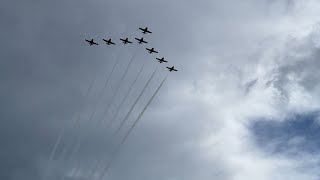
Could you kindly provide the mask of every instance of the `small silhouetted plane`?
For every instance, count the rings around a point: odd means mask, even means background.
[[[169,61],[165,61],[163,56],[160,60],[160,58],[155,58],[157,59],[159,63],[167,62]]]
[[[166,67],[168,70],[169,68],[170,73],[172,71],[176,71],[178,70],[174,69],[174,66],[170,67]]]
[[[116,44],[112,42],[110,38],[109,40],[103,39],[103,41],[105,41],[107,45],[112,45],[110,44],[114,45]]]
[[[138,42],[139,41],[138,43],[140,44],[145,43],[149,43],[145,41],[144,42],[143,36],[141,39],[135,38]]]
[[[145,48],[149,51],[150,54],[155,53],[159,53],[153,49],[155,48],[147,49],[149,48]]]
[[[144,34],[149,33],[153,33],[147,29],[149,28],[147,26],[145,29],[141,28],[138,28],[143,31],[142,33]]]
[[[86,41],[91,45],[89,46],[94,45],[98,45],[97,42],[96,44],[92,38],[90,41],[86,39],[84,40]]]
[[[124,39],[122,39],[120,38],[120,40],[124,43],[122,44],[133,43],[128,40],[128,38]]]

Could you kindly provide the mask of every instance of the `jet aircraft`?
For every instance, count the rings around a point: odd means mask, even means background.
[[[138,28],[144,32],[141,33],[145,34],[150,33],[153,33],[147,29],[149,28],[147,26],[146,28],[142,29],[144,28]]]
[[[169,61],[165,61],[163,56],[160,60],[160,58],[155,58],[157,59],[159,63],[167,62]]]
[[[138,42],[139,41],[138,43],[140,44],[145,43],[149,43],[145,41],[144,42],[143,36],[141,39],[135,38]]]
[[[150,54],[155,53],[159,53],[153,49],[155,48],[147,49],[149,48],[145,48],[149,51]]]
[[[90,41],[86,39],[84,40],[86,41],[91,45],[89,46],[94,45],[98,45],[97,42],[96,44],[92,38]]]
[[[107,45],[112,45],[110,44],[114,45],[116,44],[112,42],[110,38],[109,40],[103,39],[103,41],[105,41]]]
[[[127,39],[129,38],[123,39],[120,38],[120,40],[124,43],[122,44],[133,43]]]
[[[168,70],[169,68],[170,73],[172,71],[176,71],[178,70],[174,69],[174,66],[170,67],[166,67]]]

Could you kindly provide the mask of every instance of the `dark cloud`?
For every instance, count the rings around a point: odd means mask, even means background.
[[[1,97],[1,139],[2,145],[1,156],[2,162],[0,175],[1,179],[41,179],[43,168],[39,166],[40,159],[45,159],[50,151],[53,144],[62,125],[63,125],[72,118],[72,113],[80,108],[79,104],[83,101],[79,85],[80,79],[86,79],[88,72],[83,73],[83,69],[87,69],[84,64],[89,60],[85,57],[95,57],[94,52],[88,54],[84,53],[82,44],[83,38],[77,30],[82,27],[76,24],[78,20],[77,13],[71,9],[75,7],[71,4],[66,4],[61,1],[53,3],[49,2],[40,2],[28,3],[22,1],[18,2],[1,2],[1,8],[3,27],[0,34],[4,35],[1,44],[1,48],[4,53],[1,53],[1,81],[0,90],[2,94]]]
[[[265,18],[265,2],[250,1],[250,5],[221,0],[213,2],[207,1],[196,2],[176,1],[148,1],[142,0],[132,1],[57,1],[4,1],[0,3],[1,38],[0,73],[0,135],[1,148],[0,179],[22,179],[31,180],[43,179],[47,175],[53,179],[58,179],[66,175],[66,179],[83,179],[89,175],[94,163],[98,159],[109,160],[112,149],[112,128],[102,125],[94,129],[104,110],[104,106],[111,98],[126,65],[132,56],[137,53],[132,66],[123,82],[115,101],[115,105],[111,106],[106,119],[114,113],[123,93],[145,60],[146,67],[125,104],[117,120],[120,121],[157,65],[159,70],[132,115],[131,120],[139,114],[144,102],[149,98],[166,73],[165,65],[158,65],[154,60],[157,55],[149,56],[143,48],[153,47],[161,52],[159,56],[164,57],[180,71],[172,73],[154,101],[145,116],[124,145],[109,172],[108,177],[115,179],[221,179],[234,179],[237,173],[224,155],[213,157],[214,161],[206,156],[203,148],[198,147],[209,134],[219,132],[220,126],[231,111],[223,115],[218,109],[235,100],[228,94],[231,88],[238,87],[242,82],[229,81],[229,76],[247,83],[240,87],[249,93],[260,82],[259,77],[247,78],[241,70],[242,64],[253,63],[255,58],[248,61],[246,56],[239,57],[238,51],[247,51],[266,34],[252,33],[263,29],[254,24]],[[136,28],[148,26],[153,33],[144,37],[149,43],[142,48],[136,45],[126,48],[119,43],[119,38],[126,36],[130,38],[143,35]],[[62,127],[66,127],[66,134],[53,161],[48,161],[52,149]],[[299,66],[308,66],[303,72],[315,66],[301,62],[295,65],[280,68],[284,76],[293,72],[299,72]],[[117,58],[121,61],[116,68],[105,94],[99,98],[99,94]],[[317,89],[311,82],[319,79],[315,76],[307,73],[301,83],[308,89]],[[205,87],[213,85],[214,89],[209,89],[210,93],[220,92],[215,99],[207,99]],[[82,149],[71,158],[72,153],[78,142],[87,137]],[[112,38],[118,45],[114,47],[105,46],[100,39]],[[89,47],[84,39],[94,38],[101,46]],[[97,112],[91,122],[87,121],[93,112],[97,98],[99,100]],[[94,79],[92,91],[87,98],[84,93]],[[80,116],[79,124],[74,128],[72,122]],[[217,77],[223,77],[217,81],[210,81]],[[215,101],[220,97],[224,102]],[[311,64],[316,62],[316,54]],[[210,103],[218,103],[212,107]],[[90,137],[85,135],[88,130]]]

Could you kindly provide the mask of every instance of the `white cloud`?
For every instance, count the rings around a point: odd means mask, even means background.
[[[106,35],[118,38],[125,28],[128,33],[135,28],[146,24],[152,28],[154,32],[148,39],[169,61],[180,70],[176,73],[170,74],[168,80],[141,122],[140,127],[129,138],[110,170],[110,176],[114,179],[139,179],[143,178],[166,179],[216,179],[220,180],[265,179],[298,179],[319,179],[317,172],[320,160],[318,156],[311,157],[302,153],[300,157],[270,154],[266,153],[253,142],[253,136],[248,128],[253,120],[266,119],[272,121],[283,121],[293,113],[307,113],[320,109],[320,78],[319,67],[320,29],[319,31],[320,3],[316,0],[307,0],[303,1],[291,0],[275,1],[267,0],[263,1],[257,0],[237,1],[225,0],[192,2],[180,1],[149,1],[139,0],[133,2],[121,1],[109,2],[101,1],[89,2],[85,1],[72,14],[77,25],[68,35],[73,34],[69,42],[78,43],[75,39],[93,35],[95,39]],[[29,37],[39,37],[40,32],[54,32],[45,28],[47,22],[51,23],[54,30],[58,29],[55,23],[60,21],[59,27],[68,23],[69,7],[75,7],[71,2],[59,16],[48,12],[49,21],[43,16],[33,16],[39,13],[32,13],[33,21],[38,22],[35,34],[33,26],[28,26],[30,22],[29,11],[23,11],[21,27],[27,26],[23,40],[34,43]],[[72,161],[68,174],[76,178],[88,175],[87,168],[93,160],[102,158],[105,146],[99,144],[95,149],[87,148],[78,160],[84,162],[84,171],[74,174]],[[70,56],[55,58],[55,54],[66,55],[65,49],[54,51],[46,47],[50,44],[48,40],[59,39],[51,36],[38,46],[51,53],[40,56],[64,60],[54,69],[62,68],[70,58],[78,64],[78,60],[74,55]],[[90,52],[90,59],[102,58],[101,62],[95,62],[94,69],[104,81],[105,70],[102,65],[109,50],[102,48]],[[52,106],[45,106],[51,102],[37,104],[34,98],[38,96],[54,99],[46,96],[54,94],[45,88],[45,97],[40,92],[29,97],[30,93],[23,94],[25,106],[34,104],[52,110]],[[297,144],[304,140],[300,136],[290,140],[289,144]],[[99,143],[105,140],[105,136],[92,139]],[[49,3],[46,8],[36,7],[44,11],[53,9]],[[77,66],[69,64],[72,68],[63,70],[72,72]],[[29,54],[38,54],[40,50],[34,47],[36,51]],[[81,47],[70,53],[78,54]],[[81,79],[91,72],[76,78]],[[24,28],[15,31],[17,35]],[[68,79],[66,84],[70,83],[72,78]],[[69,119],[66,115],[60,119]],[[276,146],[278,142],[274,142],[271,146]],[[59,73],[52,71],[52,76]],[[74,74],[84,74],[82,71]],[[65,91],[65,85],[60,91]],[[64,164],[64,159],[58,163]]]
[[[198,109],[193,116],[200,116],[202,123],[209,125],[200,132],[196,132],[203,135],[201,140],[194,145],[199,148],[197,152],[208,159],[205,160],[222,162],[222,169],[227,170],[232,179],[260,179],[319,179],[318,173],[302,170],[306,164],[318,164],[320,159],[310,161],[304,153],[300,158],[266,154],[252,142],[252,135],[247,128],[248,124],[259,118],[284,121],[286,117],[294,113],[304,113],[313,112],[320,109],[320,97],[318,92],[320,83],[317,72],[320,67],[318,49],[319,43],[314,39],[319,39],[319,31],[317,27],[319,12],[313,11],[320,8],[320,4],[315,1],[308,1],[304,4],[295,1],[295,5],[288,14],[266,15],[262,22],[260,18],[251,17],[250,24],[240,17],[235,18],[240,22],[230,26],[226,33],[237,33],[237,37],[232,36],[234,40],[224,36],[220,37],[223,44],[231,45],[232,49],[221,46],[212,50],[222,50],[214,52],[214,57],[197,58],[202,62],[201,77],[195,80],[193,84],[184,82],[179,86],[171,85],[175,87],[169,95],[169,99],[174,99],[172,106],[182,108],[174,113],[190,114],[188,107],[194,107]],[[313,90],[303,83],[311,79],[313,84]],[[296,144],[303,140],[297,137],[288,142]],[[246,91],[246,82],[255,81],[250,88]],[[200,108],[205,108],[206,115],[202,115]],[[259,49],[253,46],[261,41]],[[251,44],[244,43],[246,37]],[[248,32],[254,32],[252,38]],[[169,116],[175,112],[168,112]],[[241,25],[242,21],[247,23]],[[170,102],[165,100],[165,104]],[[179,118],[175,116],[171,119]],[[207,136],[203,134],[211,134]]]

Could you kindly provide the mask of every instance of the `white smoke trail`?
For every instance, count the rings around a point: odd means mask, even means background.
[[[124,73],[120,79],[118,84],[116,88],[115,89],[115,90],[111,96],[111,99],[108,104],[107,107],[103,113],[102,118],[99,122],[99,125],[102,120],[103,122],[103,119],[106,115],[107,114],[111,104],[112,104],[119,91],[119,90],[122,85],[123,81],[127,74],[135,57],[137,55],[135,54],[134,54],[131,59],[124,72]]]
[[[54,157],[56,153],[58,147],[63,137],[65,132],[66,126],[64,126],[59,134],[59,135],[53,148],[50,155],[50,159],[48,160],[53,160]],[[94,84],[95,79],[94,78],[91,82],[89,87],[88,88],[84,97],[87,98]],[[70,124],[74,125],[76,122],[77,124],[78,118],[75,118],[75,120]]]
[[[108,120],[109,126],[110,124],[111,126],[112,122],[118,114],[119,113],[122,106],[125,101],[130,93],[134,85],[138,79],[138,78],[142,72],[144,67],[145,67],[145,62],[146,62],[145,60],[139,71],[134,80],[130,85],[128,91],[127,91],[125,96],[122,100],[120,104],[117,109],[116,113],[113,116],[109,122]],[[93,176],[100,164],[103,159],[101,158],[100,157],[96,163],[95,163],[94,167],[91,172],[89,176],[89,179],[92,179]]]
[[[129,88],[125,94],[124,98],[121,101],[121,102],[117,108],[116,113],[114,113],[114,114],[108,123],[109,123],[108,126],[111,126],[113,121],[117,116],[120,111],[121,108],[124,103],[128,97],[131,92],[133,87],[140,76],[140,75],[142,72],[145,66],[145,60],[139,71],[134,80],[130,85]]]
[[[100,180],[105,176],[109,169],[112,163],[116,156],[116,155],[119,151],[121,147],[124,143],[130,134],[141,118],[146,110],[149,106],[156,95],[166,80],[167,79],[167,75],[156,90],[155,92],[149,100],[146,105],[136,119],[125,135],[121,142],[118,145],[113,152],[111,156],[111,158],[107,165],[103,170],[102,174],[100,175],[98,179]]]
[[[137,97],[135,101],[131,107],[131,108],[126,115],[126,116],[121,123],[120,127],[118,129],[113,135],[113,137],[115,137],[117,133],[121,128],[126,121],[130,115],[135,106],[145,91],[147,87],[153,78],[155,74],[157,71],[158,67],[157,67],[152,74],[143,88],[141,92],[138,97]],[[95,171],[94,170],[91,174],[91,176],[93,175]],[[112,152],[111,154],[113,154]]]
[[[98,103],[99,105],[100,100],[101,100],[104,93],[105,88],[106,88],[109,83],[113,73],[116,67],[120,61],[119,60],[120,55],[118,55],[118,57],[111,71],[108,76],[106,81],[101,91],[97,97],[98,97],[96,103],[95,103],[93,112],[91,114],[89,119],[88,120],[88,121],[92,121],[91,120],[94,116],[96,114]]]
[[[88,120],[89,122],[93,118],[96,112],[98,104],[102,98],[103,94],[103,93],[105,89],[109,83],[114,71],[116,67],[120,61],[120,56],[118,52],[118,56],[115,63],[114,64],[111,71],[107,76],[107,78],[103,87],[103,88],[100,93],[99,92],[98,98],[94,106],[94,110],[93,111],[90,115],[90,118]],[[81,145],[81,141],[79,137],[80,136],[77,136],[75,141],[77,142],[72,151],[69,158],[67,159],[73,159],[74,157],[80,149]],[[65,179],[67,177],[65,176],[61,179]],[[79,116],[78,121],[80,120],[80,114]],[[78,123],[77,123],[77,124],[81,125]]]
[[[90,122],[96,113],[97,109],[98,109],[97,107],[100,101],[101,100],[105,89],[109,83],[113,73],[116,67],[120,61],[119,62],[120,57],[119,59],[120,56],[118,54],[118,56],[115,63],[114,64],[111,71],[108,75],[104,85],[101,91],[98,96],[98,98],[94,106],[94,110],[93,111],[90,115],[89,119],[87,120]],[[72,154],[77,153],[81,146],[81,145],[78,144],[74,149]],[[80,142],[79,140],[78,142]]]
[[[115,137],[122,128],[125,123],[128,119],[128,118],[131,114],[137,103],[140,99],[145,91],[149,83],[150,83],[154,76],[158,68],[159,67],[157,67],[149,79],[139,95],[136,99],[128,112],[125,117],[122,121],[120,125],[114,134],[113,137]]]
[[[66,126],[63,126],[59,134],[51,151],[49,158],[49,162],[50,162],[53,160],[56,155],[57,151],[64,136],[65,136]],[[89,95],[94,84],[95,79],[93,79],[90,84],[87,90],[86,91],[84,98],[87,99]],[[78,118],[74,118],[74,120],[75,121],[71,122],[71,127],[72,129],[77,122],[78,120]],[[48,162],[48,165],[46,169],[46,173],[48,170],[50,165],[49,164]],[[74,112],[74,116],[76,113],[77,112]],[[79,112],[78,113],[79,115]]]
[[[118,91],[121,86],[123,81],[127,74],[134,59],[136,54],[134,54],[130,60],[127,66],[126,67],[124,72],[120,80],[119,81],[118,85],[115,90],[112,96],[112,98],[109,102],[105,111],[104,112],[103,116],[104,116],[112,102],[115,96],[116,92],[118,92]],[[86,134],[83,139],[83,141],[77,143],[75,150],[73,153],[78,153],[83,144],[83,143],[87,142],[89,137],[90,137],[91,133],[91,132],[95,132],[94,129],[97,129],[101,124],[101,122],[105,119],[101,118],[98,122],[96,122],[94,126],[92,131],[88,130],[86,133]],[[74,168],[77,169],[78,169],[78,165]]]

